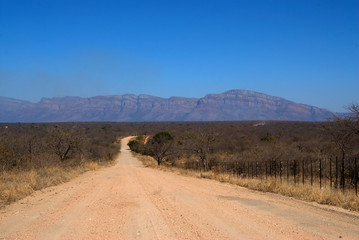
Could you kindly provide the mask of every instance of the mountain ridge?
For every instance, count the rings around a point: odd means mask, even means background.
[[[43,98],[38,102],[34,103],[22,100],[0,97],[0,122],[57,122],[80,121],[186,121],[227,121],[250,120],[278,120],[301,121],[322,121],[332,117],[333,113],[331,111],[313,106],[294,102],[283,98],[248,90],[241,90],[236,89],[217,94],[207,94],[201,98],[190,98],[174,96],[168,98],[164,98],[145,94],[136,95],[132,94],[85,97],[79,97],[73,96],[49,98]]]

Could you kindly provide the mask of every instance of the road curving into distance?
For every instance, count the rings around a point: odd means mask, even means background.
[[[271,193],[256,192],[240,187],[211,180],[188,177],[145,167],[131,154],[127,146],[129,137],[122,140],[122,151],[115,166],[100,170],[86,173],[67,183],[40,191],[20,201],[0,209],[0,239],[277,239],[359,239],[359,214],[333,207],[304,202]]]

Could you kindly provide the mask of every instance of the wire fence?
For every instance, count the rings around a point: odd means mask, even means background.
[[[224,162],[213,161],[209,161],[209,168],[216,174],[230,174],[242,178],[257,178],[264,180],[270,177],[281,183],[285,181],[295,185],[300,184],[319,185],[320,189],[328,187],[332,190],[341,190],[343,193],[348,190],[354,190],[356,195],[358,195],[359,167],[358,158],[356,157],[343,160],[337,157],[333,158],[312,160],[276,160],[276,159],[265,161],[250,161],[240,160]],[[203,165],[198,162],[187,162],[185,168],[203,171]]]

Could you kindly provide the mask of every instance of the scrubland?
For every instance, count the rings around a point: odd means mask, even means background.
[[[153,166],[157,165],[164,169],[204,178],[209,178],[231,183],[261,191],[272,192],[304,200],[337,206],[352,210],[359,211],[358,183],[359,179],[359,131],[358,110],[351,115],[325,122],[281,122],[277,121],[255,122],[223,122],[201,123],[167,123],[155,131],[146,131],[128,144],[132,150],[146,156],[152,156],[152,160],[146,159],[145,165]]]
[[[119,149],[118,139],[125,136],[139,136],[130,142],[130,149],[144,157],[151,157],[151,164],[161,165],[161,168],[203,178],[209,178],[240,185],[257,190],[277,193],[309,201],[338,206],[358,211],[358,187],[359,157],[358,114],[351,117],[339,118],[325,122],[250,121],[234,122],[142,122],[124,123],[118,122],[74,123],[0,124],[0,186],[2,203],[14,201],[38,189],[66,181],[84,171],[90,170],[111,163]]]
[[[116,131],[107,131],[105,124],[84,124],[80,125],[73,123],[61,123],[59,124],[1,124],[0,137],[0,206],[6,204],[16,201],[38,190],[66,182],[84,172],[94,170],[113,164],[114,157],[120,149],[120,144]]]

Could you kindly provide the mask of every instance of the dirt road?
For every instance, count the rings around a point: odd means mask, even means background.
[[[259,193],[239,187],[210,180],[187,177],[144,167],[135,159],[127,149],[128,137],[122,141],[122,150],[116,166],[94,172],[89,172],[65,184],[46,189],[0,210],[0,239],[277,239],[359,239],[359,214],[331,207],[325,207],[299,201],[269,193]]]

